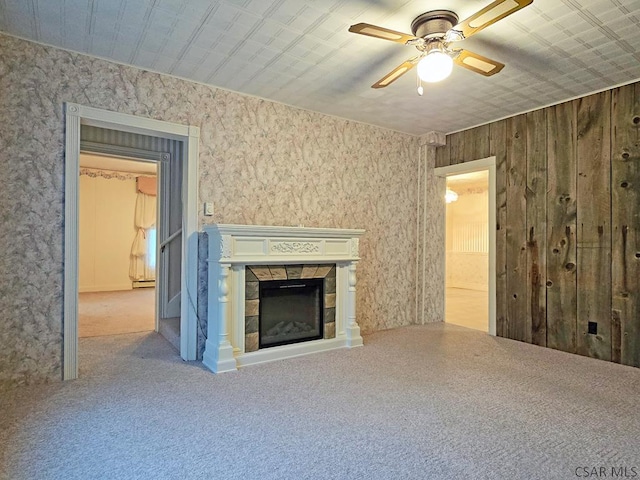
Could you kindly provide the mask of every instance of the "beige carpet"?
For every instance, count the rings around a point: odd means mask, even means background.
[[[79,293],[79,337],[89,337],[153,331],[155,327],[155,288],[138,288],[127,291]]]
[[[487,292],[466,289],[454,288],[446,288],[446,304],[445,321],[452,324],[486,332],[488,332],[488,296]]]
[[[466,328],[441,323],[386,331],[366,336],[364,348],[333,351],[249,367],[233,373],[214,375],[197,362],[185,362],[160,335],[152,333],[87,338],[80,341],[80,378],[74,381],[0,391],[0,480],[85,480],[89,479],[164,480],[218,479],[233,480],[521,480],[570,480],[586,476],[583,469],[604,468],[609,479],[625,468],[629,479],[640,470],[640,370],[495,337]]]

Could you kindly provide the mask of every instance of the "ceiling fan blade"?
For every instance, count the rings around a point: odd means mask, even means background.
[[[408,41],[416,39],[415,36],[399,32],[374,25],[365,23],[360,23],[353,25],[349,28],[349,32],[365,35],[373,37],[405,44]]]
[[[406,61],[397,67],[375,83],[371,88],[383,88],[387,86],[396,80],[401,76],[410,70],[416,64],[420,57],[418,56]]]
[[[454,26],[451,30],[462,34],[462,38],[467,38],[507,16],[531,4],[534,0],[496,0],[468,18]]]
[[[454,62],[458,65],[467,69],[485,76],[491,76],[498,73],[503,69],[505,65],[499,62],[490,59],[481,55],[465,50],[460,50],[458,55],[454,58]]]

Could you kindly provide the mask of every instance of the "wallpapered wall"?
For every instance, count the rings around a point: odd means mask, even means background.
[[[200,201],[214,201],[216,216],[200,218],[204,222],[355,228],[363,228],[367,231],[360,244],[361,261],[358,266],[358,319],[364,333],[410,324],[415,321],[416,241],[416,218],[418,139],[404,134],[317,114],[222,90],[0,35],[0,107],[3,117],[0,127],[0,156],[5,180],[0,195],[0,384],[25,383],[61,379],[63,299],[64,101],[162,120],[201,127],[200,162]]]

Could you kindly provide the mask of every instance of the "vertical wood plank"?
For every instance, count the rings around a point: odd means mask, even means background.
[[[450,158],[449,159],[450,165],[461,163],[465,162],[464,155],[464,131],[448,135],[447,137],[449,145]]]
[[[446,145],[436,148],[436,157],[435,166],[440,167],[449,166],[449,162],[450,140],[448,134],[446,137]]]
[[[606,360],[611,360],[611,191],[610,180],[611,164],[610,160],[611,124],[611,90],[593,95],[578,100],[577,122],[578,126],[577,153],[577,222],[578,226],[577,239],[577,353]],[[588,333],[588,322],[597,322],[597,334]]]
[[[576,317],[577,309],[576,298],[577,292],[576,273],[576,130],[577,101],[564,103],[550,108],[547,116],[548,148],[547,245],[547,347],[572,353],[576,352]]]
[[[628,365],[640,367],[640,177],[640,82],[613,90],[612,107],[612,170],[611,174],[612,196],[612,300],[613,305],[612,360]]]
[[[506,277],[507,265],[506,234],[507,219],[506,214],[507,171],[506,160],[506,119],[490,124],[490,141],[489,156],[496,156],[496,263],[494,267],[496,271],[496,336],[506,337],[507,299]]]
[[[546,287],[547,193],[547,156],[546,117],[547,109],[541,109],[526,114],[526,212],[527,246],[527,318],[531,318],[531,342],[537,345],[546,346]]]
[[[507,302],[506,337],[531,343],[531,319],[527,315],[527,264],[526,247],[527,243],[526,218],[526,136],[527,127],[526,115],[521,115],[507,119],[507,154],[506,158],[507,174],[506,213],[507,219],[506,242],[507,264],[506,280],[507,294]]]
[[[486,158],[489,156],[490,146],[490,127],[488,123],[487,125],[476,127],[468,130],[464,132],[463,158],[464,162]]]

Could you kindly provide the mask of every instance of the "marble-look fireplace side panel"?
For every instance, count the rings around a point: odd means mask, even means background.
[[[324,326],[324,339],[330,339],[335,338],[336,298],[336,264],[307,265],[297,264],[287,264],[283,265],[247,265],[245,272],[245,353],[259,350],[259,281],[280,280],[290,280],[306,278],[324,278],[324,316],[323,320]]]

